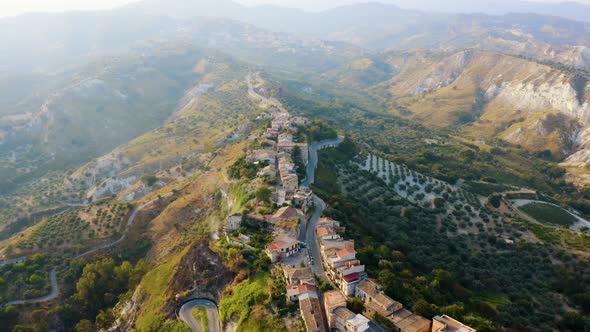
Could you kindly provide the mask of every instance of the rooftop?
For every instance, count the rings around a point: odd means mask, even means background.
[[[286,275],[288,279],[292,281],[296,279],[300,281],[310,280],[314,280],[314,275],[310,267],[302,268],[296,268],[286,265],[288,266],[284,266],[284,270]]]
[[[297,211],[295,208],[289,207],[281,207],[280,209],[275,212],[272,216],[272,218],[276,218],[285,219],[291,218],[297,216]]]
[[[440,322],[441,327],[436,329],[434,325],[433,326],[432,332],[476,332],[476,330],[446,315],[436,316],[433,319],[433,324],[436,324],[436,322]]]
[[[322,332],[326,331],[325,324],[326,326],[323,316],[320,303],[318,299],[313,297],[305,296],[300,299],[300,310],[304,320],[306,327],[306,331],[317,331]]]
[[[387,318],[393,322],[396,327],[405,332],[419,332],[424,331],[429,329],[431,321],[421,316],[413,314],[413,313],[406,309],[402,309],[395,312],[389,316]]]
[[[291,297],[292,296],[296,296],[305,293],[311,293],[316,294],[316,298],[317,296],[317,288],[314,286],[306,284],[302,284],[300,285],[288,285],[287,288],[287,296]]]
[[[278,249],[290,247],[299,243],[299,241],[293,238],[289,237],[285,237],[281,239],[270,243],[268,246],[271,250],[278,250]]]
[[[350,319],[349,318],[349,323],[352,325],[356,327],[365,325],[369,324],[370,320],[361,314],[358,314],[354,317]]]
[[[352,248],[345,248],[340,250],[335,254],[340,258],[353,254],[354,256],[356,253],[356,251]]]
[[[372,302],[377,302],[381,306],[387,309],[391,307],[401,306],[401,304],[383,293],[380,286],[372,280],[367,278],[363,280],[357,285],[357,289],[361,290],[372,298]]]
[[[332,308],[340,306],[346,306],[346,299],[342,293],[338,290],[333,290],[324,293],[324,301],[326,305],[328,308]]]
[[[358,273],[354,273],[344,276],[343,279],[348,283],[349,283],[353,282],[357,280],[361,277],[361,273],[356,272]]]
[[[332,230],[327,228],[319,227],[321,228],[317,228],[316,232],[318,236],[323,237],[321,236],[333,235],[336,233]]]
[[[334,314],[339,318],[345,321],[347,321],[355,317],[357,315],[356,314],[345,307],[338,307],[338,308],[334,310]]]

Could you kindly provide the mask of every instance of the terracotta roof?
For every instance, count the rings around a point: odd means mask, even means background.
[[[336,234],[333,231],[327,228],[325,228],[321,227],[316,230],[318,236],[324,236]]]
[[[340,258],[341,258],[348,255],[352,254],[356,254],[356,251],[352,248],[345,248],[340,250],[335,254]]]
[[[305,293],[313,293],[317,294],[317,287],[311,285],[305,284],[297,285],[293,284],[287,286],[287,295],[290,296],[294,296]]]
[[[292,246],[298,243],[299,241],[289,237],[285,237],[281,239],[270,243],[269,242],[268,247],[272,250],[277,250],[283,248]]]

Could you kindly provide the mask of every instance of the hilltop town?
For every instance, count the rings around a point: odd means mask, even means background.
[[[297,171],[304,167],[313,172],[315,165],[309,163],[314,162],[318,148],[337,144],[341,139],[326,140],[323,145],[310,146],[307,142],[296,141],[294,137],[301,137],[299,131],[310,123],[306,118],[291,115],[282,108],[275,107],[263,116],[271,119],[261,138],[253,136],[252,140],[263,140],[259,148],[249,150],[246,157],[247,163],[257,167],[256,176],[264,181],[264,188],[269,188],[275,203],[279,208],[265,215],[265,219],[272,227],[273,240],[267,244],[265,252],[286,283],[285,295],[290,302],[298,303],[300,315],[308,332],[338,331],[345,332],[356,332],[393,330],[403,332],[475,332],[474,328],[469,327],[447,315],[435,316],[431,321],[406,309],[403,304],[387,296],[380,287],[365,271],[365,267],[356,256],[354,241],[343,238],[344,229],[339,221],[326,217],[320,218],[324,203],[312,192],[310,179],[300,179]],[[231,234],[239,231],[241,216],[235,215],[228,218],[225,230],[230,243],[236,244],[249,239],[246,234],[232,238]],[[351,302],[361,300],[363,311],[355,314],[349,307]]]

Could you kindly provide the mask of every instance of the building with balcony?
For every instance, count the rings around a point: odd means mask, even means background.
[[[298,240],[288,237],[283,237],[282,239],[269,243],[267,246],[266,252],[269,257],[273,263],[278,262],[285,258],[292,256],[296,254],[300,251],[300,243]]]

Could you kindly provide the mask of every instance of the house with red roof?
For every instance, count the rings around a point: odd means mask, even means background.
[[[287,286],[287,298],[292,302],[294,302],[299,301],[299,297],[304,294],[308,294],[315,295],[317,298],[317,294],[318,290],[316,286],[307,284],[303,284],[295,285],[297,284],[292,284]]]
[[[273,263],[294,255],[300,251],[300,243],[298,240],[288,237],[284,237],[268,244],[266,251],[265,251]]]
[[[334,240],[340,238],[340,236],[333,230],[329,228],[320,227],[316,229],[316,232],[318,239],[323,240]]]

